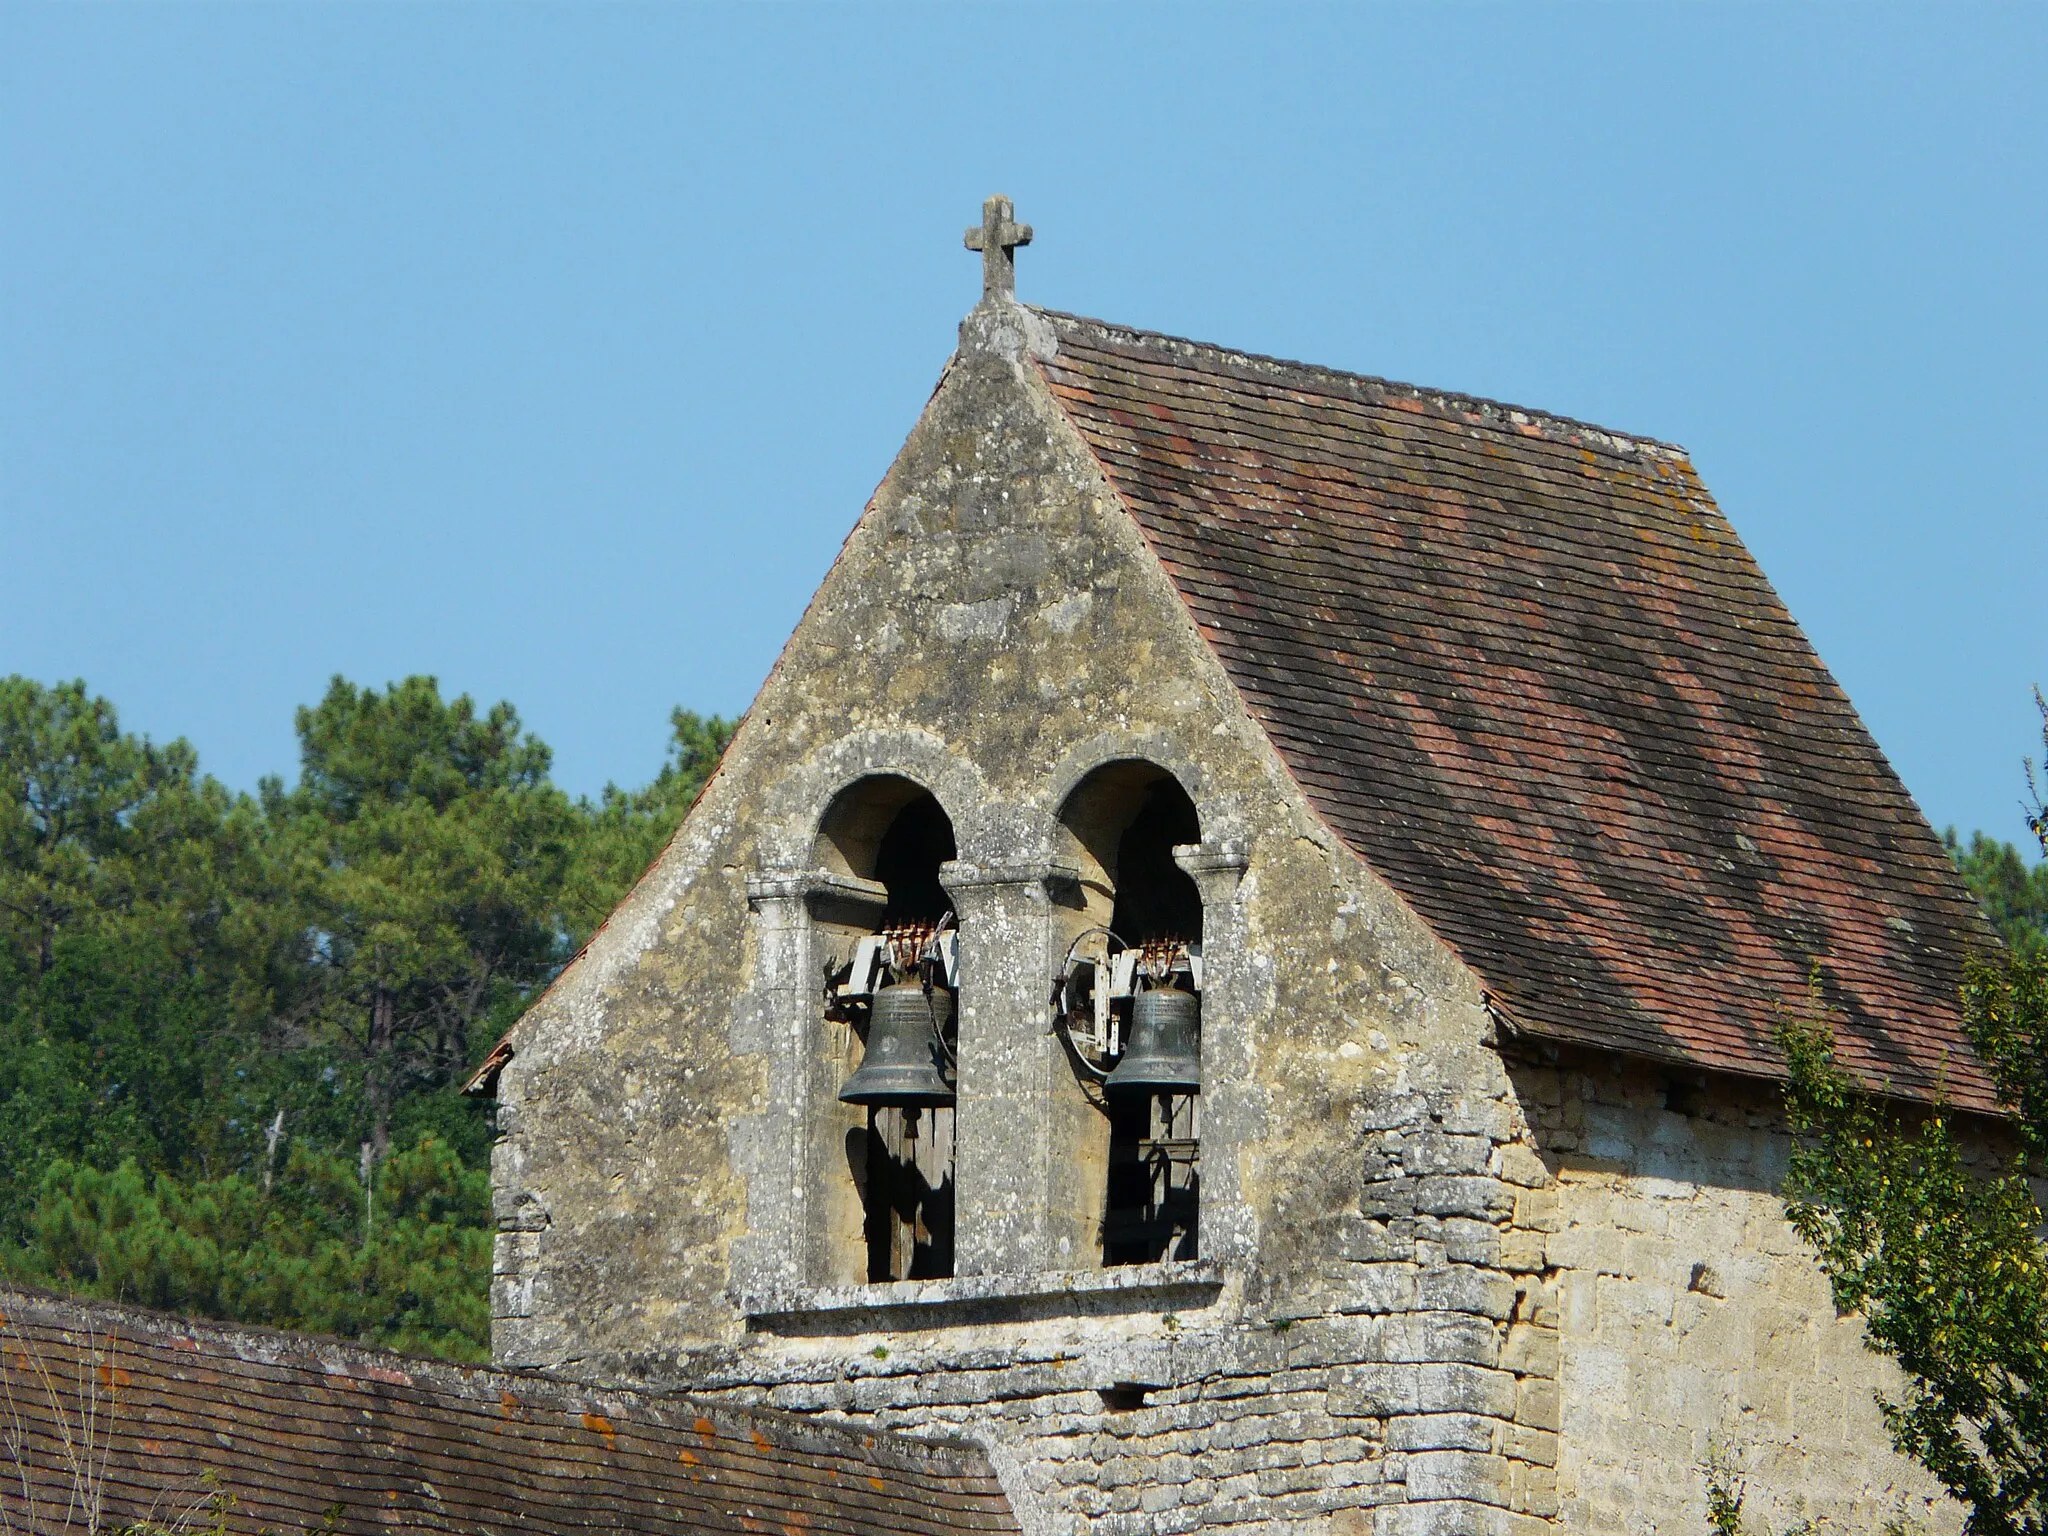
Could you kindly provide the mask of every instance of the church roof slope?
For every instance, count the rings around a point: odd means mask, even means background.
[[[1780,1071],[1772,1034],[1781,1010],[1799,1007],[1814,964],[1839,1015],[1845,1063],[1897,1093],[1990,1110],[1993,1089],[1960,1033],[1957,991],[1965,951],[1994,941],[1936,836],[1680,449],[1532,412],[1044,313],[1058,339],[1043,374],[1160,558],[1250,709],[1321,816],[1474,969],[1507,1027],[1529,1035],[1754,1075]]]
[[[424,1361],[340,1343],[0,1288],[0,1373],[10,1429],[0,1459],[0,1520],[11,1530],[162,1528],[258,1531],[529,1533],[664,1532],[742,1536],[1016,1536],[1018,1526],[983,1454],[974,1448],[841,1427],[775,1412],[562,1384],[553,1380]]]

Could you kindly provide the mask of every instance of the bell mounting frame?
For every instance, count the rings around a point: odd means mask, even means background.
[[[1069,945],[1060,970],[1055,974],[1049,1005],[1052,1016],[1051,1030],[1063,1038],[1074,1061],[1097,1083],[1107,1080],[1128,1043],[1129,1018],[1116,1012],[1114,1004],[1134,998],[1141,991],[1170,988],[1199,992],[1202,981],[1202,950],[1199,941],[1164,939],[1133,946],[1107,926],[1095,925],[1081,931]],[[1096,940],[1092,954],[1083,947]]]

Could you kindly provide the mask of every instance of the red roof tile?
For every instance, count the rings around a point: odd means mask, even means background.
[[[0,1527],[10,1530],[122,1529],[137,1521],[174,1529],[210,1529],[218,1498],[232,1531],[521,1533],[525,1536],[617,1531],[740,1536],[1017,1536],[1018,1526],[982,1452],[972,1447],[859,1430],[789,1415],[423,1361],[340,1343],[0,1289]],[[86,1520],[79,1495],[99,1498],[97,1522]]]
[[[1994,942],[1942,847],[1852,708],[1679,449],[1513,408],[1047,314],[1059,338],[1044,375],[1154,548],[1259,723],[1324,820],[1474,969],[1511,1030],[1737,1073],[1776,1075],[1775,1019],[1800,1003],[1816,962],[1840,1015],[1844,1061],[1898,1093],[1991,1109],[1991,1084],[1959,1032],[1957,990],[1965,949]]]

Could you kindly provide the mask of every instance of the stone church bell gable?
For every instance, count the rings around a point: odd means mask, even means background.
[[[1957,1029],[1953,982],[1982,924],[1917,810],[1679,448],[1538,412],[1131,330],[1019,303],[1014,263],[1034,232],[994,197],[964,243],[981,256],[984,288],[936,389],[669,849],[491,1060],[499,1106],[494,1347],[499,1362],[978,1442],[1031,1532],[1147,1536],[1300,1524],[1333,1533],[1601,1531],[1691,1520],[1695,1452],[1737,1426],[1774,1470],[1751,1487],[1791,1515],[1945,1514],[1887,1451],[1868,1391],[1881,1377],[1783,1222],[1772,1020],[1816,966],[1842,1009],[1844,1059],[1898,1093],[1981,1107],[1990,1089]]]

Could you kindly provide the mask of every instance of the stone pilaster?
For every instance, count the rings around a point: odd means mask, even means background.
[[[1203,1256],[1226,1264],[1251,1262],[1257,1254],[1256,1220],[1244,1189],[1240,1156],[1256,1135],[1260,1112],[1253,1062],[1256,1031],[1267,1026],[1270,1009],[1247,948],[1243,911],[1236,897],[1249,860],[1241,841],[1222,841],[1176,847],[1173,857],[1196,883],[1203,907],[1202,1067],[1200,1248]]]
[[[1052,1114],[1055,1074],[1069,1071],[1049,1026],[1048,999],[1053,963],[1050,947],[1050,886],[1074,874],[1046,863],[987,866],[955,860],[942,867],[941,879],[955,905],[960,927],[958,1106],[956,1113],[956,1274],[1020,1273],[1051,1267],[1053,1159],[1066,1151],[1056,1144]]]
[[[817,1249],[823,1237],[814,1210],[820,1181],[834,1171],[840,1120],[829,1112],[837,1086],[825,1031],[813,907],[818,901],[879,911],[887,893],[874,882],[821,871],[765,871],[747,878],[747,897],[754,928],[752,983],[736,1008],[730,1031],[734,1051],[766,1056],[769,1088],[759,1111],[736,1122],[732,1134],[734,1160],[748,1190],[747,1236],[734,1245],[732,1292],[743,1297],[783,1296],[820,1279]]]

